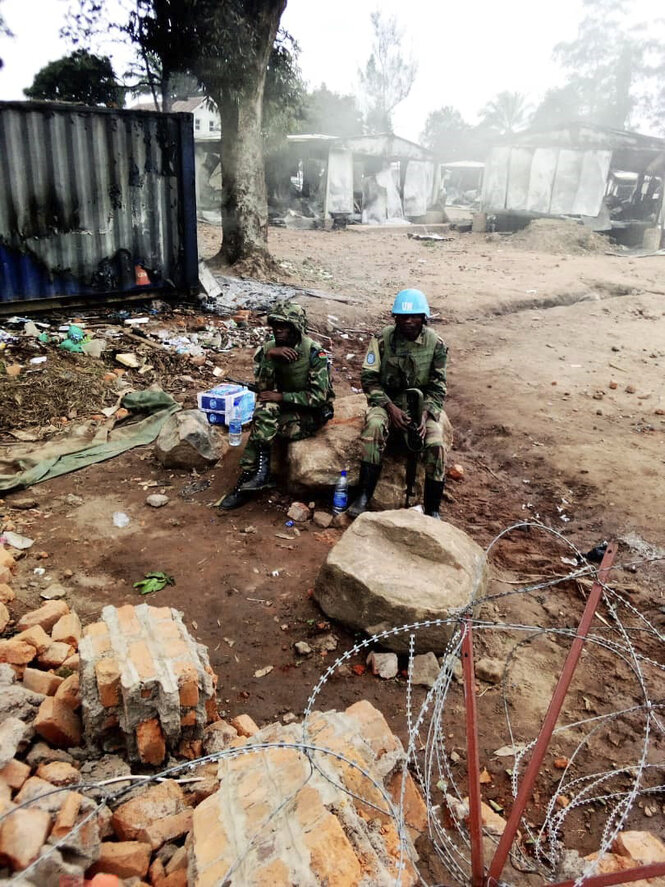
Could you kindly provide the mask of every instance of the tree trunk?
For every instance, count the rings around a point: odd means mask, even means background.
[[[222,255],[227,264],[249,259],[267,260],[268,256],[267,243],[267,206],[262,128],[263,100],[268,59],[278,30],[280,18],[286,6],[286,0],[265,0],[254,5],[258,8],[252,15],[257,50],[244,72],[243,81],[233,95],[225,94],[217,98],[221,116],[222,218],[223,239]]]

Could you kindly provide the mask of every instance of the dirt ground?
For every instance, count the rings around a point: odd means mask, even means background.
[[[536,518],[560,532],[584,552],[606,538],[622,540],[613,581],[662,632],[665,620],[662,561],[641,562],[665,547],[665,387],[665,257],[613,256],[602,250],[579,255],[522,249],[505,236],[451,233],[445,242],[416,241],[400,230],[295,231],[270,229],[270,246],[284,282],[331,293],[345,302],[302,297],[312,323],[333,353],[337,395],[356,389],[368,335],[386,322],[396,290],[416,285],[429,295],[435,329],[450,346],[447,411],[456,434],[450,460],[464,467],[464,480],[449,482],[443,517],[466,531],[483,546],[513,522]],[[358,639],[326,620],[310,597],[318,569],[340,532],[306,527],[296,539],[284,539],[288,491],[266,494],[239,511],[224,515],[212,506],[234,482],[239,454],[233,450],[220,466],[200,477],[162,470],[149,447],[32,488],[36,509],[16,511],[8,495],[1,509],[16,529],[37,539],[19,566],[19,592],[24,608],[39,604],[39,589],[55,579],[70,587],[69,601],[86,621],[95,618],[103,605],[141,601],[132,585],[150,570],[165,570],[177,581],[149,601],[182,609],[193,634],[207,646],[220,680],[220,708],[230,716],[246,711],[261,725],[290,712],[301,713],[320,674]],[[532,740],[562,663],[565,641],[549,635],[527,648],[509,687],[512,727],[518,740]],[[494,560],[498,591],[568,573],[566,545],[538,531],[514,532],[498,546]],[[640,700],[640,691],[629,673],[600,647],[589,654],[575,679],[565,714],[573,718]],[[401,737],[406,738],[405,680],[385,683],[350,667],[365,661],[357,655],[325,684],[316,706],[341,708],[364,696],[378,706]],[[493,617],[552,628],[573,628],[581,616],[586,589],[573,581],[536,597],[504,598],[493,606]],[[509,766],[492,752],[509,741],[500,687],[487,685],[480,703],[481,764],[492,774],[484,795],[509,808]],[[615,737],[595,737],[593,766],[616,767],[639,754],[639,731],[618,720]],[[590,810],[581,808],[569,816],[565,843],[588,853],[598,846],[600,828]],[[449,702],[450,747],[465,755],[460,687]],[[292,644],[333,631],[338,650],[302,659]],[[487,633],[478,638],[478,655],[507,656],[510,633]],[[225,354],[221,365],[230,375],[249,377],[251,351]],[[549,756],[538,789],[545,796],[553,784],[552,757],[571,752],[563,738]],[[193,369],[176,387],[190,407],[203,377]],[[199,251],[208,258],[217,251],[219,232],[203,226],[199,233]],[[663,811],[651,820],[636,806],[630,827],[663,831]],[[170,503],[158,511],[145,506],[146,494],[164,491]],[[646,639],[647,655],[664,664],[663,647]],[[112,526],[112,512],[125,511],[132,519],[125,529]],[[657,736],[652,753],[662,761],[665,743]],[[539,821],[538,792],[529,814]],[[259,679],[254,673],[268,666],[274,670]]]

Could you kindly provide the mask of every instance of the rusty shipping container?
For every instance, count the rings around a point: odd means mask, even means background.
[[[142,269],[146,270],[152,291],[193,292],[198,284],[193,126],[191,114],[117,110],[37,102],[0,102],[0,304],[67,296],[105,296],[139,292],[148,287]]]

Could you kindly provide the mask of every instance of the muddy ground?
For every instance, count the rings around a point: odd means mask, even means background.
[[[434,327],[450,347],[448,413],[456,434],[451,460],[464,466],[464,480],[450,481],[442,515],[484,546],[516,520],[539,519],[585,551],[604,539],[622,539],[612,582],[662,633],[665,623],[662,561],[643,562],[665,546],[663,466],[665,462],[665,257],[566,253],[564,243],[543,241],[541,250],[518,247],[507,237],[451,233],[445,242],[415,241],[399,230],[294,231],[270,229],[270,244],[282,281],[328,292],[347,302],[302,297],[314,326],[333,353],[338,396],[357,386],[368,335],[387,321],[394,292],[405,286],[419,286],[429,295]],[[38,508],[18,512],[7,495],[3,510],[17,530],[37,539],[19,566],[19,594],[24,608],[39,604],[39,589],[56,579],[70,588],[69,601],[86,621],[95,618],[103,605],[141,601],[132,584],[150,570],[165,570],[177,580],[150,601],[179,608],[195,636],[209,647],[212,665],[220,676],[220,707],[230,716],[246,710],[260,725],[291,711],[301,713],[321,672],[359,639],[326,620],[310,597],[318,569],[340,532],[307,526],[295,540],[284,539],[288,491],[266,494],[241,510],[223,516],[212,506],[234,482],[239,454],[233,450],[220,466],[200,477],[162,470],[148,447],[30,489]],[[551,633],[521,647],[507,686],[505,702],[517,741],[532,740],[563,661],[567,638]],[[564,712],[573,720],[640,702],[640,690],[631,670],[598,646],[585,655]],[[514,532],[496,547],[497,593],[567,574],[567,547],[552,536],[533,530]],[[563,629],[577,625],[589,586],[570,581],[533,595],[500,598],[488,613],[497,620]],[[343,707],[364,696],[377,705],[401,737],[406,738],[405,679],[386,683],[345,665],[324,687],[316,707]],[[491,774],[483,794],[505,807],[510,797],[509,763],[492,752],[509,741],[502,688],[483,683],[480,710],[481,765]],[[625,718],[595,737],[587,756],[588,767],[612,768],[637,759],[641,726]],[[565,843],[588,853],[598,846],[603,810],[577,808],[566,821]],[[552,762],[557,755],[571,755],[577,741],[565,734],[549,753],[530,815],[538,823],[557,774]],[[455,686],[448,707],[450,748],[465,758],[461,690]],[[190,407],[196,391],[209,386],[207,371],[189,368],[168,387]],[[478,655],[506,656],[519,633],[487,631],[477,638]],[[338,650],[303,659],[294,654],[293,643],[333,631]],[[233,376],[249,377],[252,352],[236,349],[215,362]],[[631,814],[630,827],[663,830],[663,809],[651,816],[640,806]],[[634,635],[646,654],[664,664],[663,646],[652,635]],[[201,228],[199,250],[208,258],[217,251],[218,231]],[[147,493],[164,491],[170,503],[158,511],[144,505]],[[112,512],[125,511],[132,520],[124,530],[112,526]],[[649,754],[662,762],[665,750],[662,736],[656,736]],[[649,685],[662,699],[662,677],[647,668]],[[268,665],[274,670],[259,679],[254,674]],[[349,666],[364,664],[358,655]]]

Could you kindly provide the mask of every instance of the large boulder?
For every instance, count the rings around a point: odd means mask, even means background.
[[[361,453],[360,434],[363,426],[367,403],[365,396],[361,394],[340,398],[335,401],[335,417],[313,436],[304,440],[291,443],[288,448],[287,467],[287,482],[290,490],[296,493],[333,487],[339,477],[340,471],[346,468],[349,472],[349,482],[352,486],[358,482]],[[377,510],[402,508],[405,503],[405,480],[406,454],[389,446],[384,458],[381,475],[371,505]],[[451,449],[453,440],[453,429],[446,415],[443,411],[440,419],[446,453]],[[418,466],[412,505],[422,501],[424,478],[424,467],[421,459]]]
[[[448,618],[469,603],[475,590],[476,597],[484,595],[489,575],[482,549],[463,530],[410,509],[362,514],[346,531],[336,546],[332,548],[317,577],[313,595],[327,616],[357,630],[372,634],[409,623]],[[443,653],[453,630],[450,625],[423,628],[416,632],[416,649]],[[396,652],[409,651],[408,632],[382,639],[381,645]]]
[[[203,412],[196,410],[188,410],[175,413],[165,422],[155,443],[155,452],[162,465],[167,468],[195,469],[200,470],[208,468],[217,463],[228,449],[228,442],[215,427],[209,424]]]

